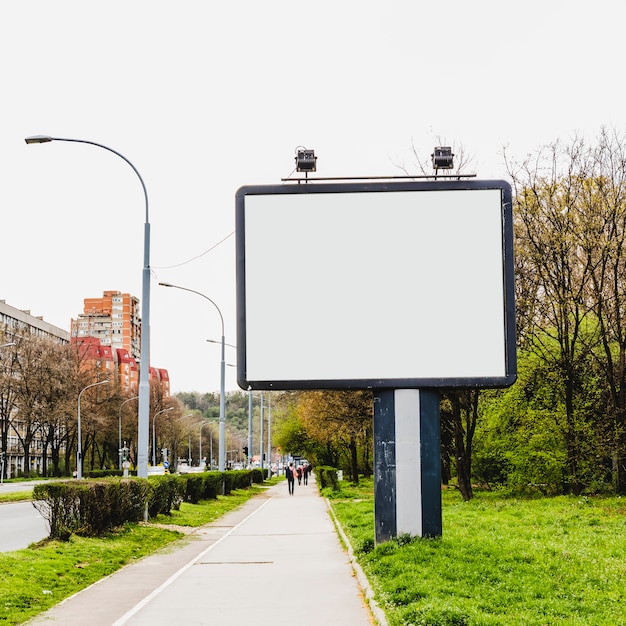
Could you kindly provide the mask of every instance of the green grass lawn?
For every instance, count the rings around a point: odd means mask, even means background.
[[[115,532],[98,539],[72,536],[68,542],[45,540],[26,549],[0,554],[0,624],[20,624],[118,569],[171,543],[182,536],[180,532],[162,526],[167,525],[196,527],[215,520],[238,507],[251,497],[263,491],[263,487],[253,485],[250,489],[233,491],[230,496],[219,496],[217,500],[204,501],[196,505],[182,503],[179,511],[173,511],[171,516],[161,515],[149,524],[128,524]],[[274,483],[268,480],[265,485]]]
[[[564,497],[528,500],[499,497],[493,493],[479,492],[472,501],[464,503],[456,490],[443,490],[443,536],[435,540],[405,537],[374,547],[373,485],[371,480],[354,489],[345,484],[341,493],[331,497],[334,510],[345,531],[391,625],[464,626],[522,625],[527,626],[568,625],[617,626],[626,624],[626,498]]]
[[[24,491],[20,492],[16,492],[0,494],[0,503],[7,503],[25,501],[32,499],[32,491]]]

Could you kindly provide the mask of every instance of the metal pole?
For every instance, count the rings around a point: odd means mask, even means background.
[[[156,465],[156,446],[155,427],[156,417],[160,414],[174,409],[174,407],[170,407],[157,412],[153,417],[152,426],[152,466],[155,467]]]
[[[91,384],[83,388],[79,393],[78,399],[77,422],[77,479],[82,479],[82,449],[81,418],[81,397],[84,391],[92,387],[110,382],[106,379],[92,384]]]
[[[202,429],[204,425],[204,423],[203,422],[200,426],[199,435],[199,466],[201,466],[202,460]]]
[[[262,391],[261,393],[260,419],[260,469],[263,470],[264,466],[264,461],[263,457],[264,453],[264,395]]]
[[[152,422],[152,467],[156,467],[156,442],[155,431],[156,413],[153,417]]]
[[[225,467],[225,344],[225,332],[224,319],[221,310],[213,300],[204,294],[195,290],[164,282],[159,282],[160,286],[175,288],[193,293],[202,297],[209,301],[217,310],[221,321],[221,350],[220,373],[220,404],[219,427],[219,440],[218,467],[219,471],[224,471]]]
[[[250,461],[252,454],[252,424],[253,402],[252,391],[250,388],[248,391],[248,447],[248,454],[247,463],[249,468],[251,464]]]
[[[225,341],[224,332],[222,329],[221,346],[220,380],[220,399],[219,438],[220,449],[219,454],[219,458],[221,466],[219,471],[224,471],[224,458],[225,436]]]
[[[268,392],[268,428],[267,455],[268,477],[269,479],[271,476],[271,392]]]
[[[54,141],[61,141],[88,144],[104,149],[118,156],[130,166],[137,176],[141,184],[145,200],[144,255],[142,277],[142,315],[140,355],[139,401],[138,418],[137,477],[147,478],[150,399],[149,375],[150,349],[150,232],[148,196],[145,184],[138,170],[128,158],[110,147],[96,142],[80,139],[62,138],[40,135],[25,138],[26,144],[43,143]]]
[[[138,399],[138,395],[134,397],[130,398],[121,403],[119,410],[118,431],[118,446],[119,454],[118,452],[119,462],[119,469],[122,470],[122,409],[125,404],[133,400]]]

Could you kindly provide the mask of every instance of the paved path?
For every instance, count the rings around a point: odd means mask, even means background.
[[[28,623],[103,626],[156,626],[168,624],[231,626],[235,624],[296,624],[300,626],[370,626],[374,623],[346,553],[341,546],[324,500],[319,494],[313,479],[308,486],[296,486],[294,495],[289,497],[286,481],[274,486],[216,522],[203,527],[172,547],[132,564],[70,598]]]

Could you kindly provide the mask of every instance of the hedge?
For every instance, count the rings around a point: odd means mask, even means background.
[[[321,488],[331,487],[335,491],[339,491],[338,478],[338,472],[337,468],[326,466],[316,467],[316,479],[319,483]]]
[[[219,495],[228,495],[234,489],[248,488],[254,483],[263,483],[263,474],[259,469],[222,472],[205,472],[197,474],[152,476],[148,479],[126,478],[109,478],[96,480],[49,482],[36,485],[33,490],[33,504],[50,525],[50,538],[67,540],[72,533],[87,536],[98,536],[128,522],[137,522],[145,518],[146,506],[149,517],[155,517],[159,514],[170,514],[172,510],[178,510],[182,502],[197,503],[201,500],[214,499]]]

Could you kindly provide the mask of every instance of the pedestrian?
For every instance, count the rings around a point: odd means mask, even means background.
[[[297,476],[298,484],[301,485],[302,475],[302,466],[300,465],[297,466],[296,472]]]
[[[286,470],[286,478],[287,478],[289,494],[293,495],[294,491],[295,481],[293,463],[289,461],[289,464]]]
[[[308,485],[308,465],[305,463],[302,467],[302,477],[304,485]]]

